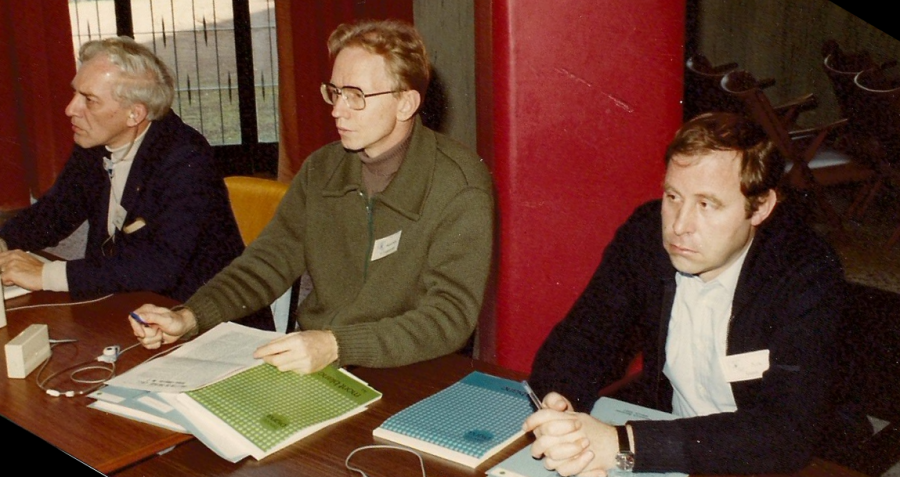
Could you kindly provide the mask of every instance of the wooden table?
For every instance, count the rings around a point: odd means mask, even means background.
[[[389,443],[372,437],[372,430],[394,413],[450,385],[474,370],[515,379],[523,378],[523,374],[458,355],[450,355],[430,361],[393,369],[353,368],[352,372],[383,393],[383,398],[361,413],[318,432],[260,461],[249,458],[233,464],[221,458],[191,436],[180,434],[87,408],[91,398],[53,398],[40,390],[34,380],[36,371],[23,380],[0,378],[0,414],[57,448],[98,470],[118,477],[181,476],[359,476],[345,468],[345,459],[353,450],[366,445]],[[94,304],[70,306],[67,294],[39,292],[6,302],[8,308],[38,303],[58,303],[62,306],[8,312],[8,327],[0,329],[0,344],[4,344],[32,323],[48,323],[51,339],[78,338],[77,357],[70,344],[56,349],[47,372],[95,357],[108,345],[128,346],[135,341],[126,320],[127,313],[145,302],[171,306],[171,301],[149,293],[122,294]],[[353,457],[353,464],[363,469],[369,477],[420,476],[418,460],[411,454],[392,450],[367,450]],[[474,470],[424,453],[427,476],[460,477],[483,477],[486,470],[531,442],[531,436],[524,436]],[[863,475],[831,463],[816,460],[796,477],[859,477]],[[129,369],[151,356],[153,352],[136,347],[121,357],[116,366],[119,372]],[[13,451],[21,455],[33,454],[32,440],[13,438]],[[173,446],[172,450],[156,455]]]
[[[457,355],[451,355],[429,361],[395,369],[379,369],[357,368],[350,371],[383,393],[383,398],[362,413],[324,429],[260,461],[249,458],[234,464],[219,457],[198,441],[194,440],[178,446],[170,452],[149,459],[115,473],[117,477],[178,476],[201,476],[208,475],[240,477],[317,476],[360,476],[345,467],[345,459],[353,450],[366,445],[391,443],[372,437],[372,430],[394,413],[448,386],[474,370],[478,370],[504,377],[522,380],[523,374]],[[353,465],[364,470],[369,477],[421,476],[418,461],[413,455],[395,450],[365,450],[352,458]],[[524,436],[474,470],[439,458],[423,454],[427,476],[456,477],[483,477],[488,469],[531,442],[532,436]],[[863,475],[829,462],[815,460],[811,465],[795,475],[799,477],[863,477]]]
[[[167,453],[147,460],[115,474],[123,477],[180,475],[193,476],[210,475],[233,476],[359,476],[345,468],[344,459],[357,447],[374,444],[390,444],[390,442],[373,438],[372,431],[392,414],[448,386],[475,369],[500,376],[521,379],[523,375],[490,364],[472,360],[460,355],[450,355],[430,361],[392,369],[350,368],[352,373],[383,393],[383,397],[364,412],[326,428],[260,461],[248,458],[233,464],[219,457],[196,440],[179,446]],[[352,462],[364,470],[369,477],[421,476],[418,460],[411,454],[394,450],[366,450],[354,456]],[[475,471],[458,464],[423,454],[428,476],[483,476],[485,470],[531,441],[527,436],[519,439],[510,447],[485,463]]]
[[[65,453],[101,472],[107,473],[146,458],[182,442],[193,439],[189,436],[136,422],[86,407],[93,400],[83,395],[71,398],[49,396],[38,386],[35,379],[40,367],[23,379],[7,378],[4,353],[3,371],[0,380],[0,415]],[[131,293],[118,295],[93,303],[72,306],[68,293],[37,292],[6,301],[8,326],[0,330],[0,344],[4,345],[33,323],[48,324],[50,339],[78,339],[76,345],[61,345],[53,349],[51,360],[41,375],[43,379],[58,370],[94,359],[109,345],[120,345],[123,349],[137,342],[127,321],[127,314],[145,302],[171,306],[173,301],[151,293]],[[135,366],[156,353],[138,346],[123,354],[115,365],[119,374]],[[14,446],[6,455],[29,455],[34,451],[30,447],[34,439],[3,439]],[[61,390],[84,389],[84,386],[61,379],[48,383],[50,387]],[[15,308],[38,304],[54,304],[54,306],[15,310]]]

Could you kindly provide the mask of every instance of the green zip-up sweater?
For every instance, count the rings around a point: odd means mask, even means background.
[[[309,272],[314,288],[299,308],[296,317],[302,330],[324,329],[333,331],[339,347],[339,364],[372,367],[394,367],[453,353],[465,344],[477,324],[492,256],[494,210],[491,175],[484,163],[464,146],[423,126],[417,117],[406,157],[393,180],[383,192],[367,199],[362,186],[360,159],[336,142],[317,150],[304,162],[270,223],[237,259],[194,294],[185,305],[195,313],[201,333],[223,321],[233,320],[266,306],[288,289],[305,272]],[[371,261],[372,251],[381,245],[383,257]],[[399,233],[399,243],[391,245]]]

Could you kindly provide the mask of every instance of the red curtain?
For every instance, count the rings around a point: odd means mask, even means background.
[[[326,45],[329,34],[341,23],[366,18],[395,18],[413,22],[412,0],[385,0],[361,2],[350,0],[279,0],[276,4],[277,35],[279,60],[279,97],[281,116],[278,178],[282,181],[289,181],[296,173],[305,159],[311,152],[328,143],[339,139],[328,106],[322,101],[319,91],[319,84],[330,77],[331,67]]]
[[[70,82],[75,73],[75,61],[67,2],[30,2],[0,2],[0,27],[5,32],[0,40],[0,97],[5,98],[0,104],[0,204],[0,210],[7,211],[27,207],[31,195],[38,197],[52,185],[70,153],[73,144],[70,123],[63,111],[71,96]]]

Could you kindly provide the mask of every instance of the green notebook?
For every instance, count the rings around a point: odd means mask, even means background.
[[[184,393],[188,397],[195,401],[252,444],[249,454],[260,459],[326,426],[364,410],[368,404],[381,398],[381,394],[345,371],[329,366],[321,371],[308,375],[280,371],[268,364],[262,364],[202,388]],[[216,436],[205,436],[214,440]]]
[[[522,423],[534,410],[521,383],[475,371],[449,387],[398,412],[373,431],[373,435],[474,468],[510,444],[517,438],[523,435]]]

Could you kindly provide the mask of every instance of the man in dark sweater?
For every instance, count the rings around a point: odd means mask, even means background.
[[[563,475],[605,475],[608,470],[718,474],[789,472],[805,466],[824,438],[847,443],[868,430],[859,410],[836,407],[831,394],[834,370],[830,353],[836,342],[843,292],[843,272],[834,251],[779,201],[775,190],[784,171],[784,160],[759,127],[736,115],[710,112],[687,122],[678,132],[667,150],[663,198],[640,206],[617,233],[585,291],[537,352],[530,379],[545,407],[527,419],[524,427],[537,435],[531,453]],[[623,426],[609,426],[587,415],[602,388],[622,377],[628,362],[639,353],[643,356],[643,374],[618,398],[672,413],[679,418],[671,421],[632,421]]]

